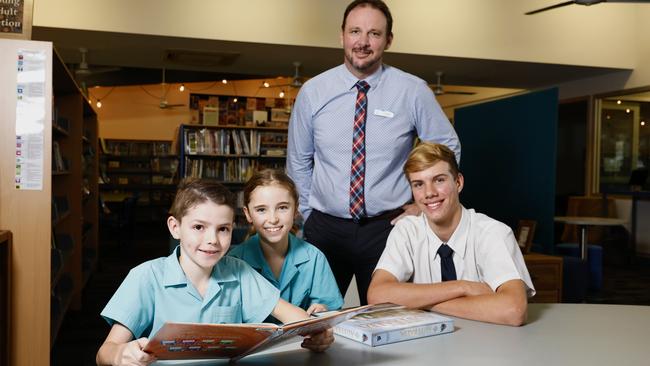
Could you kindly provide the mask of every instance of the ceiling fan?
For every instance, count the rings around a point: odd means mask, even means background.
[[[615,3],[613,2],[620,3],[649,3],[648,0],[608,0],[574,0],[572,1],[567,1],[535,10],[531,11],[525,13],[525,15],[530,15],[561,7],[567,6],[572,4],[585,5],[587,6],[606,2]]]
[[[165,68],[163,68],[162,71],[162,80],[161,87],[162,91],[160,99],[159,105],[158,105],[160,109],[167,109],[175,107],[181,107],[186,105],[184,104],[172,104],[168,103],[167,99],[167,95],[169,91],[171,86],[167,87],[166,88],[165,75]]]
[[[436,71],[436,75],[437,79],[436,85],[432,88],[434,93],[436,96],[453,94],[456,95],[472,95],[476,94],[475,92],[457,91],[448,91],[444,90],[442,83],[443,72],[441,71]]]
[[[122,69],[118,67],[92,67],[88,64],[87,59],[88,49],[83,47],[78,49],[80,53],[80,61],[78,65],[72,69],[74,70],[75,77],[79,79],[85,78],[93,75],[98,74],[117,71]]]
[[[300,75],[300,68],[302,64],[298,61],[294,61],[293,63],[294,69],[294,74],[289,83],[277,85],[272,85],[275,87],[282,87],[299,88],[302,86],[304,82],[304,78]]]

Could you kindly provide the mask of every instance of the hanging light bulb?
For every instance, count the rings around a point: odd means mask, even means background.
[[[89,96],[88,101],[89,105],[92,105],[92,100]]]
[[[279,96],[280,98],[284,98],[285,94],[286,93],[282,90],[281,92],[280,90]]]
[[[632,111],[628,108],[624,111],[626,111],[626,113],[630,113]]]
[[[98,99],[96,103],[96,107],[99,108],[103,107],[102,106],[102,104],[100,100]]]
[[[222,83],[225,84],[229,83],[228,82],[226,79],[222,79]]]
[[[232,100],[236,103],[237,103],[238,99],[236,97]]]
[[[645,121],[642,121],[640,122],[641,126],[645,126]]]
[[[616,104],[617,103],[619,105],[623,102],[621,100],[617,100]]]
[[[266,81],[264,81],[263,84],[264,87],[267,88],[271,85]]]
[[[179,91],[182,92],[186,89],[185,88],[184,84],[181,84],[179,87]]]

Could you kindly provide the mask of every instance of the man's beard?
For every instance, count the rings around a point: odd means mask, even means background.
[[[367,63],[363,64],[359,64],[354,62],[354,58],[353,56],[355,51],[354,49],[349,53],[345,53],[345,57],[349,64],[355,69],[359,71],[364,72],[373,69],[377,64],[381,63],[381,58],[362,60]]]

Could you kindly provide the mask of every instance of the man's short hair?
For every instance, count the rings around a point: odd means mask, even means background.
[[[355,8],[360,6],[363,7],[369,6],[382,12],[386,19],[387,23],[386,35],[388,39],[388,37],[392,37],[392,29],[393,19],[390,11],[387,5],[381,0],[355,0],[349,4],[346,9],[343,16],[342,26],[341,29],[345,31],[345,27],[348,14]]]
[[[450,172],[454,178],[457,178],[459,174],[459,169],[454,152],[448,147],[442,144],[427,142],[421,142],[411,151],[404,166],[403,171],[407,178],[409,178],[409,174],[425,170],[441,161],[447,162],[449,166]]]

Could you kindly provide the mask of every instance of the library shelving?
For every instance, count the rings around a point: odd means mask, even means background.
[[[98,256],[97,237],[97,200],[97,116],[50,43],[18,40],[3,40],[0,44],[0,85],[4,85],[1,98],[0,171],[15,173],[16,178],[0,180],[0,227],[13,233],[11,277],[12,281],[10,345],[11,365],[50,365],[49,352],[67,310],[80,308],[81,294],[85,281],[91,273]]]
[[[287,127],[264,127],[223,125],[217,126],[195,125],[181,125],[179,133],[180,167],[181,177],[197,177],[213,179],[225,184],[240,185],[244,183],[254,171],[266,168],[284,169],[286,159]]]
[[[171,205],[177,184],[178,156],[172,153],[172,141],[166,140],[133,140],[101,139],[102,150],[100,166],[101,175],[99,179],[102,201],[106,206],[106,223],[127,224],[123,221],[134,219],[137,222],[163,222]]]
[[[98,142],[97,115],[60,59],[55,53],[53,68],[52,127],[52,174],[51,273],[51,344],[53,345],[64,317],[68,309],[80,309],[82,290],[96,265],[99,253],[98,242],[98,160],[97,156]]]

